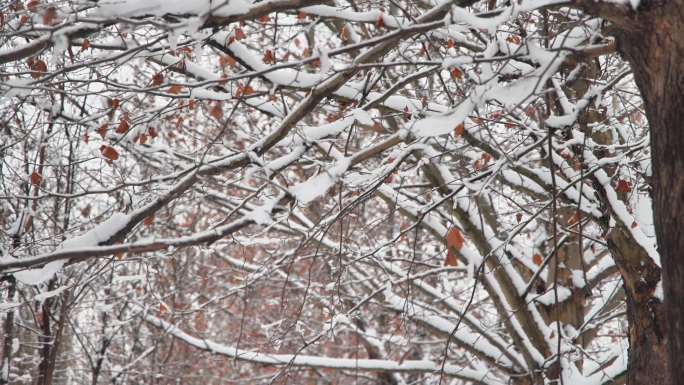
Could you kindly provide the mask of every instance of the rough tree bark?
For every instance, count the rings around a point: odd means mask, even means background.
[[[644,335],[649,342],[655,343],[654,356],[630,357],[630,364],[633,359],[639,361],[630,374],[631,384],[675,383],[684,376],[684,304],[684,260],[681,255],[684,248],[684,158],[684,35],[684,0],[668,1],[642,1],[636,12],[627,13],[616,19],[618,48],[623,56],[631,64],[635,79],[643,98],[651,132],[652,163],[653,177],[651,182],[654,206],[655,225],[663,275],[664,303],[663,310],[668,337],[669,376],[663,376],[657,363],[663,357],[657,353],[660,342]],[[648,292],[656,287],[647,287]],[[638,323],[634,327],[646,326]],[[644,268],[644,275],[650,269]],[[659,312],[653,312],[656,319]],[[655,332],[647,329],[644,333]],[[642,344],[646,341],[633,341]],[[651,283],[647,277],[644,282]]]

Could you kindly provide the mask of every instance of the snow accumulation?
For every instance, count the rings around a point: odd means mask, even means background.
[[[443,366],[438,363],[427,360],[409,360],[399,361],[376,359],[367,359],[324,357],[301,354],[275,354],[244,350],[233,346],[221,344],[210,340],[194,337],[186,333],[177,327],[159,318],[146,314],[142,315],[148,323],[154,325],[188,344],[213,353],[251,362],[274,365],[287,365],[358,370],[405,371],[421,371],[438,373],[443,370],[445,374],[456,376],[480,383],[494,385],[505,384],[503,380],[496,378],[492,373],[485,370],[475,370],[451,364],[447,364]]]
[[[470,113],[487,101],[496,100],[507,108],[514,108],[527,100],[533,95],[541,91],[548,78],[563,61],[566,54],[548,50],[529,40],[526,45],[527,51],[523,55],[532,62],[539,64],[538,68],[530,69],[522,75],[520,79],[511,83],[498,83],[495,74],[489,66],[482,66],[482,73],[479,78],[490,80],[476,87],[471,93],[467,99],[462,102],[451,112],[430,116],[416,122],[411,131],[418,137],[440,136],[450,133],[458,125],[464,122]],[[462,23],[484,29],[495,29],[503,21],[496,18],[486,19],[475,17],[465,11],[460,10],[456,6],[454,22]],[[572,48],[583,44],[587,37],[587,31],[582,28],[573,28],[558,37],[553,43],[554,48]],[[577,118],[573,113],[562,116],[553,117],[550,123],[560,126],[567,125]],[[467,63],[471,58],[458,58],[445,59],[444,66],[453,65],[457,66]],[[493,56],[501,48],[496,44],[490,44],[482,54],[486,58]],[[591,20],[589,24],[592,30],[599,28],[598,21]],[[511,8],[508,12],[516,12]]]
[[[371,10],[364,12],[356,12],[349,10],[326,5],[315,5],[313,6],[305,7],[300,10],[308,14],[326,17],[339,17],[350,21],[363,22],[375,22],[378,18],[382,18],[385,25],[390,28],[400,28],[410,25],[410,21],[403,17],[393,16],[379,10]]]
[[[470,98],[463,101],[452,113],[445,115],[439,115],[427,118],[417,121],[413,127],[413,131],[417,137],[436,136],[444,135],[453,131],[454,127],[464,122],[467,117],[476,107]]]
[[[161,16],[167,14],[183,14],[198,15],[211,14],[224,17],[246,13],[252,5],[252,2],[245,0],[225,0],[219,1],[203,0],[107,0],[99,2],[98,12],[101,16],[108,17],[130,17],[148,15]]]
[[[261,206],[257,206],[244,216],[247,219],[251,219],[256,223],[262,225],[270,225],[273,221],[271,214],[274,208],[277,203],[277,199],[270,199]]]
[[[339,160],[329,169],[307,180],[292,187],[290,191],[302,204],[306,204],[325,194],[328,190],[347,170],[351,163],[351,158],[345,158],[340,160]]]
[[[89,231],[79,236],[66,240],[60,245],[58,249],[65,250],[79,249],[97,246],[102,242],[108,240],[115,234],[129,223],[129,216],[121,213],[114,213],[111,217],[99,224]],[[48,263],[41,268],[24,270],[13,273],[16,279],[25,284],[30,285],[37,285],[51,279],[63,266],[68,260],[56,260]]]
[[[90,247],[99,245],[100,243],[109,239],[128,224],[130,220],[128,216],[122,213],[114,213],[110,218],[99,224],[89,231],[79,236],[66,240],[61,244],[60,248],[66,250]]]
[[[41,302],[49,298],[55,297],[59,295],[69,287],[67,286],[61,286],[57,288],[56,289],[40,293],[33,297],[33,300]]]
[[[46,281],[50,279],[62,268],[66,261],[67,260],[57,260],[59,261],[54,261],[47,264],[44,267],[36,269],[30,269],[16,272],[13,274],[16,279],[23,283],[27,285],[37,285]]]

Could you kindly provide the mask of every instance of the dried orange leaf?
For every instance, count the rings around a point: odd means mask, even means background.
[[[112,161],[116,160],[120,157],[118,153],[115,149],[111,147],[106,145],[101,145],[100,150],[101,154],[106,158]]]
[[[27,2],[26,7],[29,11],[34,12],[36,12],[40,3],[38,0],[31,0]]]
[[[219,59],[219,63],[221,67],[225,67],[228,66],[231,68],[235,68],[236,66],[236,61],[233,57],[226,55],[221,55]]]
[[[459,252],[463,246],[464,242],[464,238],[462,236],[460,232],[457,227],[452,227],[448,232],[446,238],[447,247],[450,249],[453,248]]]
[[[150,127],[148,128],[148,132],[150,136],[150,137],[155,138],[159,135],[154,127]]]
[[[375,24],[376,28],[380,29],[386,26],[385,25],[384,19],[382,15],[379,15],[377,19]]]
[[[39,186],[41,184],[42,180],[42,175],[35,171],[30,175],[30,180],[31,184],[35,186]]]
[[[182,87],[179,85],[173,85],[168,88],[167,92],[173,94],[178,94],[182,91]]]
[[[156,73],[152,78],[152,85],[154,86],[158,86],[162,84],[164,80],[164,77],[162,73],[160,72],[158,73]]]
[[[89,39],[85,38],[84,37],[80,50],[82,52],[90,48],[90,44]]]
[[[617,183],[615,190],[620,193],[628,193],[632,191],[632,189],[631,182],[627,181],[623,179],[619,179]]]
[[[339,36],[341,41],[345,42],[349,40],[349,31],[346,25],[344,26],[343,26],[339,33]]]
[[[444,262],[444,265],[447,266],[458,266],[458,259],[456,255],[450,250],[447,251],[447,256]]]
[[[154,215],[150,215],[150,216],[145,217],[143,221],[143,225],[147,227],[151,226],[154,222]]]
[[[44,14],[43,15],[43,24],[50,25],[54,24],[57,19],[57,10],[55,7],[51,6],[46,9]]]
[[[538,266],[542,266],[541,265],[543,261],[542,258],[540,254],[535,253],[533,256],[533,263]]]
[[[236,28],[234,32],[234,36],[237,41],[238,41],[242,40],[246,38],[246,35],[242,29],[243,28]]]
[[[216,103],[212,109],[210,111],[210,115],[216,119],[219,120],[223,117],[223,111],[222,107],[220,103]]]
[[[521,40],[519,36],[510,36],[506,38],[507,42],[515,44],[520,44]]]
[[[268,49],[265,52],[263,57],[262,60],[265,64],[274,64],[275,62],[275,58],[273,53],[272,50]]]
[[[122,117],[120,120],[119,124],[116,129],[115,132],[120,134],[124,134],[128,131],[129,127],[128,119],[126,117]]]
[[[96,130],[97,133],[101,135],[102,139],[105,139],[108,129],[108,125],[106,124],[104,124]]]
[[[28,67],[32,70],[31,76],[33,79],[37,79],[41,77],[46,71],[47,73],[47,65],[44,61],[40,59],[31,58],[27,60]]]

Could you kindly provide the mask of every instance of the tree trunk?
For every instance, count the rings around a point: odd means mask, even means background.
[[[631,385],[650,384],[670,384],[670,379],[668,367],[667,350],[669,338],[672,334],[668,332],[664,316],[665,310],[663,305],[656,295],[657,286],[661,279],[661,270],[650,258],[642,248],[634,244],[627,228],[622,225],[618,225],[609,232],[607,239],[609,247],[620,270],[623,280],[626,297],[630,347],[627,380],[627,384]]]
[[[664,382],[660,382],[658,357],[630,357],[630,364],[633,359],[644,360],[643,375],[630,374],[631,384],[674,383],[675,379],[684,378],[684,291],[684,236],[684,0],[665,2],[643,2],[632,19],[618,26],[618,47],[625,58],[631,63],[636,82],[641,91],[651,132],[652,166],[653,173],[652,186],[656,232],[663,274],[664,304],[664,315],[667,327],[670,377]],[[639,343],[644,341],[629,341]]]

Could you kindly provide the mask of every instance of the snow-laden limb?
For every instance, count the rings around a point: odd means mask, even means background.
[[[516,356],[514,352],[509,352],[506,348],[506,343],[493,333],[488,332],[481,327],[479,321],[474,319],[471,314],[464,314],[464,319],[467,326],[474,330],[473,332],[461,330],[453,336],[457,345],[461,346],[475,355],[511,372],[513,364],[509,359],[514,357],[518,365],[523,366],[522,357]],[[442,317],[416,313],[412,307],[406,315],[445,335],[449,334],[454,325]],[[400,285],[406,282],[422,290],[428,290],[436,299],[440,298],[437,289],[426,284],[418,277],[405,276],[400,267],[387,262],[384,267],[398,274],[400,279],[392,281],[392,285]],[[237,268],[250,271],[250,282],[254,282],[255,277],[264,277],[267,270],[260,266],[225,255],[220,256]],[[290,277],[280,268],[276,266],[275,273],[288,280],[302,289],[306,289],[308,283],[300,281],[297,277]],[[383,296],[384,301],[391,307],[400,312],[405,312],[407,308],[396,304],[401,300],[395,295]],[[320,240],[321,243],[332,250],[336,247],[334,242],[325,238]],[[326,298],[316,296],[316,301],[320,301],[330,308],[335,308]],[[456,303],[447,297],[446,301],[452,310],[458,312]],[[376,297],[385,290],[381,289],[372,291],[369,297]],[[359,280],[363,280],[362,276],[358,276]],[[364,298],[360,303],[366,302]],[[384,350],[383,346],[377,348]]]
[[[611,183],[611,177],[602,169],[598,169],[595,174],[597,180],[601,186],[609,204],[614,220],[619,221],[623,227],[627,229],[636,243],[644,250],[657,266],[661,266],[660,261],[660,256],[656,248],[656,242],[655,238],[651,238],[646,235],[639,224],[635,215],[629,212],[624,202],[620,200],[616,192]],[[593,152],[586,148],[584,155],[589,161],[599,162]],[[585,134],[573,129],[573,135],[580,140],[583,140]]]
[[[211,160],[207,165],[190,169],[181,180],[151,202],[135,210],[128,215],[118,214],[103,223],[103,227],[73,241],[68,241],[69,248],[35,256],[18,258],[6,257],[0,260],[0,271],[11,269],[39,266],[63,259],[74,262],[123,253],[141,253],[213,242],[248,226],[256,223],[265,224],[270,223],[270,218],[277,205],[273,201],[228,224],[187,236],[174,238],[143,240],[126,244],[111,244],[123,240],[135,226],[186,191],[203,175],[214,175],[221,171],[233,169],[248,163],[250,158],[248,152]],[[281,205],[289,201],[291,197],[299,198],[303,203],[307,203],[319,197],[350,167],[375,155],[400,142],[401,135],[394,135],[376,145],[355,153],[351,157],[344,159],[334,150],[339,158],[338,169],[333,169],[331,174],[327,171],[305,182],[293,187],[292,194],[281,198],[277,203]],[[50,270],[45,272],[35,271],[41,276],[57,270],[53,262]],[[293,162],[297,159],[289,157],[288,161]],[[26,279],[36,279],[34,274]]]
[[[427,360],[405,360],[401,362],[391,360],[340,358],[299,354],[275,354],[244,350],[212,341],[191,336],[175,326],[161,319],[148,314],[141,315],[145,321],[183,342],[198,349],[236,359],[266,365],[341,369],[367,371],[409,372],[418,372],[434,374],[438,375],[441,371],[441,364]],[[506,382],[496,378],[489,373],[447,364],[444,368],[444,374],[467,381],[489,385],[502,385]]]
[[[468,319],[465,324],[474,325],[479,332],[475,334],[461,329],[454,337],[459,345],[464,346],[470,349],[479,356],[495,361],[503,360],[504,363],[508,362],[507,365],[511,365],[510,361],[506,361],[505,357],[508,355],[502,341],[497,341],[495,336],[488,336],[476,326],[477,322],[471,319],[471,316],[467,315]],[[419,317],[415,319],[420,318],[420,322],[425,323],[435,329],[447,334],[450,332],[449,325],[445,326],[444,322],[440,322],[437,318]],[[496,341],[499,350],[495,352],[496,348],[487,341]],[[337,157],[342,156],[333,151],[332,155]],[[415,279],[408,279],[414,284],[416,284]],[[331,247],[334,251],[335,245],[333,241]],[[486,337],[483,340],[479,340],[482,336]],[[255,266],[250,269],[258,269]],[[441,231],[446,232],[446,228]],[[390,265],[385,267],[389,269]],[[462,251],[467,254],[466,250]],[[247,264],[248,268],[251,265]],[[453,306],[455,310],[455,305],[451,305]]]
[[[16,274],[18,269],[23,269],[27,267],[46,265],[46,266],[28,277],[38,279],[50,273],[54,274],[66,261],[75,262],[80,262],[97,258],[111,256],[123,253],[142,253],[202,244],[215,241],[254,223],[254,220],[243,218],[221,226],[214,229],[200,232],[190,236],[144,240],[128,243],[89,247],[79,247],[67,249],[61,249],[48,253],[20,258],[4,257],[0,258],[0,271],[10,271]]]
[[[420,279],[407,276],[405,271],[395,264],[389,263],[384,263],[383,266],[394,273],[407,280],[412,285],[424,292],[428,293],[436,300],[443,301],[449,309],[462,318],[463,322],[478,335],[486,339],[492,345],[499,349],[499,353],[503,353],[507,358],[521,367],[525,367],[524,358],[516,352],[510,351],[504,347],[508,344],[495,333],[489,331],[482,327],[481,322],[475,318],[472,314],[467,313],[463,313],[454,299],[449,297],[441,298],[445,294],[435,287]],[[452,337],[458,338],[458,334]]]
[[[97,13],[103,17],[131,17],[152,15],[157,16],[163,16],[168,14],[191,15],[197,15],[212,14],[225,17],[229,16],[246,14],[250,9],[253,4],[249,1],[245,0],[239,0],[221,1],[213,2],[209,0],[197,0],[193,1],[173,0],[106,0],[98,2]]]
[[[470,351],[477,356],[498,365],[504,365],[507,370],[511,370],[515,363],[519,366],[524,367],[522,358],[509,351],[505,348],[506,343],[493,333],[489,333],[480,326],[480,322],[476,320],[469,314],[459,314],[458,306],[450,299],[441,299],[436,289],[426,284],[418,277],[409,277],[397,264],[387,263],[382,263],[383,268],[399,276],[399,280],[393,282],[396,286],[406,282],[433,295],[436,300],[445,301],[451,309],[464,318],[466,325],[476,332],[471,332],[462,329],[452,337],[458,345]],[[407,315],[433,329],[447,335],[451,333],[454,325],[442,317],[415,313],[412,309]],[[385,289],[380,289],[370,296],[378,295],[381,290],[385,293],[384,300],[391,307],[400,312],[405,312],[407,308],[396,304],[402,300],[395,295],[387,293]],[[324,239],[318,240],[327,247],[334,251],[337,243]],[[257,266],[247,264],[249,268],[258,270]],[[362,276],[358,276],[359,281],[363,281]]]
[[[307,204],[326,193],[347,170],[351,164],[351,160],[348,158],[337,161],[333,166],[321,173],[307,180],[292,187],[290,191],[300,203]]]
[[[68,251],[96,247],[102,242],[106,242],[116,233],[128,224],[129,217],[121,213],[114,213],[111,217],[96,226],[84,234],[65,240],[58,248],[58,250]],[[23,283],[29,285],[37,285],[53,278],[62,268],[67,261],[66,259],[58,260],[53,259],[41,268],[22,270],[13,273],[14,277]],[[10,260],[10,258],[5,258],[5,260]]]
[[[584,373],[580,372],[574,365],[568,365],[564,373],[564,378],[566,382],[581,385],[608,385],[619,381],[620,377],[624,377],[628,369],[628,357],[629,351],[624,347],[617,347],[613,349],[616,352],[604,359],[600,362],[596,363],[592,363],[591,367],[586,368]]]
[[[459,251],[459,256],[463,258],[465,263],[475,266],[479,266],[484,262],[489,262],[489,267],[495,274],[485,272],[483,285],[493,299],[500,313],[506,315],[502,317],[512,334],[512,338],[517,339],[524,348],[523,352],[528,367],[544,363],[544,356],[538,349],[545,348],[545,343],[533,343],[526,331],[540,331],[534,328],[535,322],[526,310],[529,308],[526,304],[522,307],[518,307],[514,304],[522,302],[508,282],[504,272],[493,262],[493,258],[485,258],[475,249],[466,243]],[[396,202],[408,216],[420,220],[421,225],[427,227],[439,239],[445,239],[448,229],[440,223],[429,216],[419,214],[421,209],[409,200],[401,199],[395,191],[384,186],[379,189],[379,193],[385,196],[389,201]],[[502,287],[502,283],[508,286],[506,288]],[[544,341],[542,336],[536,337]],[[510,314],[517,315],[511,318]],[[507,301],[514,302],[513,305]]]
[[[13,48],[5,48],[0,50],[0,64],[6,64],[11,62],[20,60],[33,55],[53,45],[58,35],[62,37],[65,36],[69,38],[81,37],[88,34],[98,31],[98,25],[94,23],[85,22],[65,26],[60,29],[58,34],[51,34],[40,35],[36,38]]]
[[[186,1],[182,0],[108,0],[99,2],[93,15],[106,18],[124,17],[128,18],[150,16],[158,16],[177,15],[187,17],[197,17],[210,20],[221,20],[227,24],[227,20],[234,21],[239,18],[243,20],[252,19],[275,12],[282,11],[295,10],[304,6],[324,2],[319,0],[267,0],[263,1],[243,0],[221,0],[217,1],[203,0]]]
[[[136,1],[128,0],[110,0],[100,2],[88,18],[93,21],[64,24],[54,31],[49,29],[47,34],[39,34],[37,38],[15,48],[0,50],[0,64],[21,60],[34,55],[46,49],[56,46],[61,38],[65,37],[69,40],[86,38],[97,33],[104,25],[120,18],[147,16],[151,15],[162,16],[166,15],[185,16],[190,22],[181,23],[180,28],[185,30],[189,29],[193,32],[199,29],[226,25],[239,20],[253,20],[274,12],[295,10],[305,6],[317,5],[325,0],[271,0],[256,2],[245,0],[235,0],[214,2],[207,0],[190,1],[174,0],[169,1],[155,0]]]
[[[390,15],[380,10],[371,10],[363,12],[358,12],[348,9],[344,9],[327,5],[314,5],[301,8],[301,11],[311,15],[330,18],[342,19],[351,22],[377,23],[379,19],[382,19],[384,25],[390,28],[401,28],[410,24],[410,22],[404,15],[400,16]]]
[[[38,285],[51,279],[60,271],[66,262],[65,258],[60,260],[54,260],[45,264],[43,267],[34,269],[21,270],[13,273],[14,277],[21,282],[27,285]],[[8,258],[2,258],[7,261],[11,260]],[[0,265],[2,265],[2,261],[0,261]]]
[[[477,333],[474,333],[462,327],[456,330],[456,324],[437,314],[425,304],[415,300],[408,300],[395,294],[389,289],[382,292],[389,307],[396,311],[404,313],[410,318],[438,331],[445,335],[450,335],[457,340],[458,345],[472,346],[479,356],[483,356],[495,362],[499,362],[505,366],[510,367],[512,364],[503,352],[492,345]]]
[[[108,241],[117,233],[129,224],[130,218],[129,216],[122,213],[113,213],[111,216],[101,223],[97,225],[92,229],[81,235],[65,240],[60,246],[61,249],[66,250],[93,247]]]

